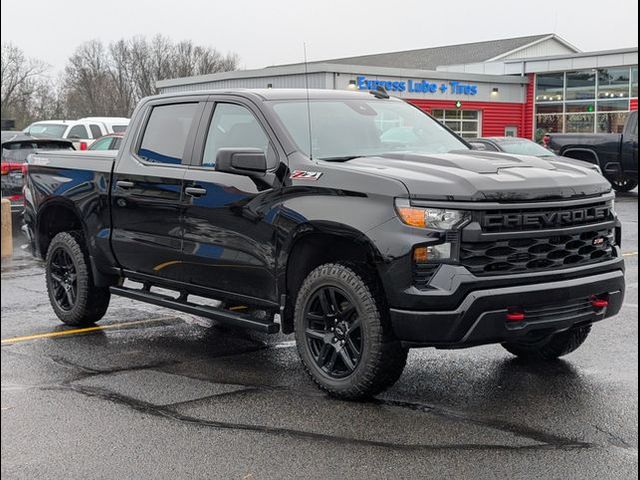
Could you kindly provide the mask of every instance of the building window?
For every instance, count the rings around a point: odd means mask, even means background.
[[[463,138],[478,138],[481,134],[481,115],[480,111],[470,110],[451,110],[435,109],[431,111],[433,116]]]
[[[566,77],[565,100],[580,100],[595,99],[596,87],[596,75],[594,71],[590,70],[589,71],[567,72]]]
[[[637,67],[614,67],[595,70],[544,74],[536,75],[536,92],[535,139],[539,141],[547,133],[620,133],[630,108],[629,97],[637,97]]]
[[[549,74],[540,74],[536,76],[536,102],[545,102],[562,101],[564,97],[564,73],[553,73]]]
[[[602,69],[598,71],[598,99],[626,98],[629,96],[630,70],[627,68],[610,68],[606,69]]]

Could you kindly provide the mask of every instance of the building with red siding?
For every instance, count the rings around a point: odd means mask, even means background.
[[[317,88],[362,90],[366,91],[383,87],[392,95],[400,97],[426,111],[463,137],[470,138],[482,136],[517,136],[539,140],[548,132],[620,132],[629,111],[637,110],[638,88],[638,47],[585,53],[555,34],[544,34],[531,36],[334,59],[305,64],[295,64],[159,81],[157,87],[163,93],[209,89],[245,88]]]

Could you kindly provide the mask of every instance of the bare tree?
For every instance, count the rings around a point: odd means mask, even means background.
[[[47,65],[38,60],[27,58],[22,50],[10,43],[3,43],[1,47],[1,102],[2,116],[16,116],[16,108],[19,104],[23,104],[32,95],[38,84],[37,80],[47,69]]]
[[[63,73],[60,77],[53,80],[47,76],[48,66],[39,60],[27,58],[19,48],[11,44],[2,44],[2,116],[15,119],[18,126],[24,126],[32,121],[50,118],[74,118],[91,115],[104,116],[129,116],[140,98],[156,93],[156,81],[163,79],[235,70],[239,64],[237,54],[223,55],[214,48],[196,45],[190,41],[175,42],[161,34],[152,38],[138,37],[120,40],[107,45],[98,40],[87,41],[79,46],[69,58]]]

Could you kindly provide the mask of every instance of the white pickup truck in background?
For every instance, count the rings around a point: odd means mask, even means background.
[[[25,129],[24,133],[43,137],[61,138],[71,140],[77,150],[85,150],[97,139],[105,135],[112,133],[120,133],[125,131],[129,123],[129,118],[109,117],[88,117],[75,120],[51,120],[34,122]]]

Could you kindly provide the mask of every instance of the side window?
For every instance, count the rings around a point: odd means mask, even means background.
[[[76,125],[72,127],[67,136],[67,138],[72,139],[88,139],[89,137],[88,133],[84,125]]]
[[[102,136],[103,136],[102,132],[99,126],[95,124],[90,124],[89,126],[92,136],[93,139],[96,139],[101,137]]]
[[[119,150],[120,146],[122,142],[122,137],[113,137],[113,139],[111,147],[112,150]]]
[[[155,106],[150,114],[138,152],[139,156],[146,161],[159,163],[180,164],[183,158],[189,132],[192,126],[198,107],[198,103],[188,103],[184,104],[176,104]]]
[[[269,157],[269,139],[252,112],[240,105],[220,103],[216,105],[207,136],[202,163],[203,166],[211,167],[215,165],[218,150],[222,148],[259,148]]]
[[[111,137],[107,137],[96,141],[95,143],[91,145],[90,149],[93,150],[109,150],[111,145],[112,139]]]

